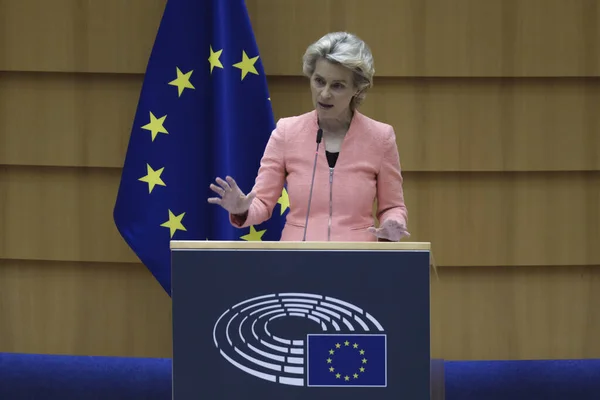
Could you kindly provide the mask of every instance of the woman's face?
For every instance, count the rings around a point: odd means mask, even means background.
[[[313,104],[317,111],[320,120],[329,119],[341,119],[351,116],[350,103],[356,92],[353,81],[353,73],[348,69],[338,64],[332,63],[324,59],[318,59],[315,70],[311,78],[311,89]]]

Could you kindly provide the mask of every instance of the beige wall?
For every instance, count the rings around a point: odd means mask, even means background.
[[[247,0],[268,79],[276,117],[302,113],[311,107],[307,83],[301,76],[300,58],[306,46],[329,30],[352,30],[370,43],[376,60],[376,84],[361,110],[369,116],[395,125],[404,170],[406,195],[413,241],[432,241],[440,278],[433,281],[432,338],[434,356],[450,359],[495,359],[600,357],[600,159],[600,3],[594,0],[372,0]],[[90,2],[74,0],[0,0],[0,351],[138,356],[171,356],[170,299],[124,244],[113,225],[112,209],[144,70],[164,5],[164,0],[107,0]]]

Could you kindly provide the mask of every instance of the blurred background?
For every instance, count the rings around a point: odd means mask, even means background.
[[[600,357],[600,79],[600,2],[593,0],[247,0],[247,4],[267,76],[276,118],[304,113],[312,108],[308,81],[301,76],[301,58],[307,46],[329,31],[348,30],[362,37],[373,49],[376,69],[375,85],[361,109],[365,114],[395,126],[404,174],[411,241],[431,241],[439,275],[432,277],[432,356],[449,360],[506,360]],[[120,237],[111,216],[145,68],[164,7],[165,0],[0,0],[0,352],[147,357],[171,357],[171,300]]]

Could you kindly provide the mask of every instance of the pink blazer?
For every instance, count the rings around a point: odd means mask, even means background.
[[[401,169],[394,130],[392,126],[374,120],[356,111],[343,143],[334,170],[330,171],[325,151],[325,139],[320,143],[306,241],[374,241],[378,239],[366,229],[374,225],[373,214],[373,203],[377,200],[377,217],[380,223],[388,219],[394,219],[407,224],[407,213],[403,193]],[[254,189],[257,195],[250,207],[246,221],[242,225],[230,218],[231,223],[238,227],[257,225],[270,218],[286,181],[290,205],[282,235],[281,241],[302,241],[316,148],[317,115],[315,110],[302,115],[280,119],[271,135],[264,153],[255,183]]]

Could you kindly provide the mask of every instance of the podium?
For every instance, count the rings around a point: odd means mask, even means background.
[[[214,400],[245,399],[277,400],[388,399],[434,400],[443,399],[443,361],[430,358],[430,243],[338,242],[253,242],[171,241],[172,280],[173,366],[173,399],[182,400],[204,398]]]

